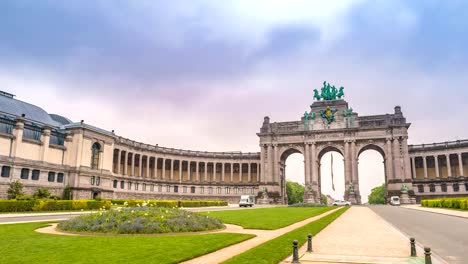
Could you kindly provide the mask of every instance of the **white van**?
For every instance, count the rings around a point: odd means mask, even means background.
[[[251,207],[254,205],[255,201],[255,196],[251,195],[241,195],[240,201],[239,203],[239,207],[244,207],[242,206],[249,207],[249,206]]]
[[[397,196],[393,196],[391,197],[390,198],[390,204],[396,206],[398,205],[399,207],[400,203],[400,198]]]

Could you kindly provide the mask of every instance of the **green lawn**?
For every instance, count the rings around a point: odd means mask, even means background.
[[[58,263],[164,263],[176,263],[209,253],[233,244],[252,238],[252,235],[219,233],[219,234],[182,235],[164,236],[80,236],[67,236],[36,233],[34,230],[45,225],[44,223],[0,225],[0,263],[45,263],[49,264]]]
[[[332,207],[275,207],[273,208],[264,208],[244,210],[237,210],[215,211],[201,213],[220,219],[223,223],[234,224],[250,229],[257,229],[272,230],[284,227],[292,224],[323,213],[335,208]]]
[[[292,231],[258,246],[251,249],[224,262],[224,264],[243,264],[247,263],[266,264],[270,264],[278,263],[287,257],[292,254],[292,244],[293,240],[298,240],[300,248],[307,240],[307,236],[310,232],[314,236],[318,233],[342,214],[350,207],[346,207],[339,210],[307,225]]]

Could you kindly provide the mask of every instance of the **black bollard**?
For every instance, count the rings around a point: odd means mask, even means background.
[[[308,234],[308,242],[307,251],[308,253],[312,253],[313,252],[312,247],[312,235],[310,234]]]
[[[429,247],[425,247],[424,249],[425,253],[424,252],[425,256],[425,264],[432,264],[431,255],[431,249]]]
[[[298,242],[299,241],[295,240],[293,242],[293,259],[292,263],[297,264],[301,263],[299,262],[298,247]]]
[[[415,240],[414,238],[410,238],[411,250],[411,257],[416,257],[417,255],[416,253]]]

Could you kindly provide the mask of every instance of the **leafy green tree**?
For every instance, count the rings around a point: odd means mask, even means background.
[[[385,184],[381,184],[383,185],[376,187],[371,190],[371,194],[368,196],[368,200],[369,204],[385,204],[385,194],[386,190],[385,188]]]
[[[66,185],[63,192],[63,199],[66,200],[71,200],[71,187],[68,185]]]
[[[17,180],[15,181],[14,181],[9,184],[9,188],[7,191],[7,192],[9,199],[15,199],[21,197],[23,194],[24,196],[23,187],[24,187],[22,183]]]
[[[325,205],[329,204],[328,203],[328,197],[326,195],[322,194],[321,195],[321,203]]]
[[[288,204],[292,204],[301,203],[303,202],[304,190],[305,189],[304,186],[298,183],[290,181],[287,181],[286,185],[286,189],[288,198]]]

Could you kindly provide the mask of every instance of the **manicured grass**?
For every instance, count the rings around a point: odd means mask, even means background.
[[[45,263],[49,264],[60,263],[176,263],[206,254],[236,243],[252,238],[252,235],[220,233],[216,234],[153,236],[67,236],[36,233],[36,229],[47,225],[43,223],[29,223],[24,224],[0,225],[0,263]]]
[[[225,264],[265,263],[278,263],[287,257],[292,254],[292,242],[297,239],[299,243],[299,247],[303,245],[307,240],[307,236],[309,233],[314,236],[346,211],[350,207],[343,208],[307,225],[292,231],[258,246],[234,257],[222,263]]]
[[[264,208],[244,210],[237,210],[215,211],[202,213],[219,219],[224,223],[238,225],[250,229],[257,229],[272,230],[284,227],[292,224],[323,213],[333,209],[333,207],[276,207],[274,208]]]

